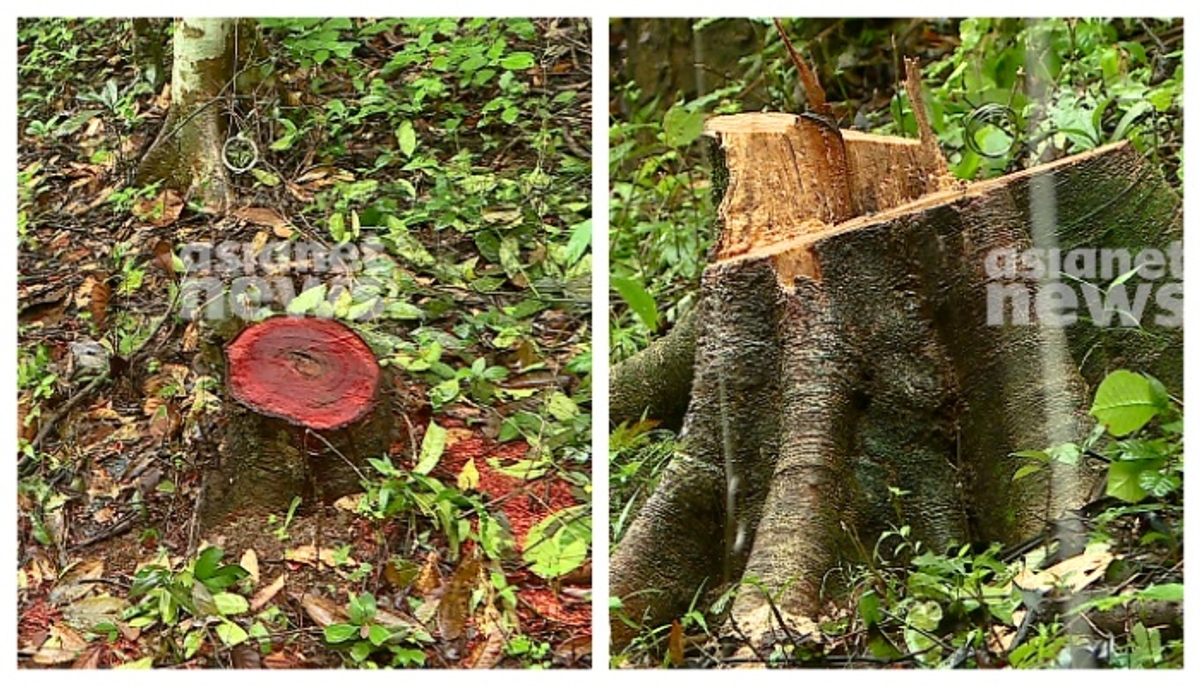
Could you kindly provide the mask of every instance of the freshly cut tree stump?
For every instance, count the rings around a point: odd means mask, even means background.
[[[935,551],[955,543],[1023,540],[1092,496],[1096,473],[1087,464],[1055,467],[1015,482],[1012,475],[1024,463],[1010,454],[1084,439],[1089,429],[1089,387],[1118,366],[1153,373],[1177,394],[1182,388],[1182,329],[1155,319],[1178,303],[1153,295],[1140,327],[1104,327],[1092,323],[1082,295],[1075,324],[1054,322],[1063,309],[1038,305],[1046,280],[1018,281],[1030,291],[1023,324],[1015,315],[989,324],[989,257],[999,250],[1156,247],[1167,254],[1182,235],[1182,203],[1159,172],[1127,144],[1114,145],[995,180],[966,184],[947,178],[934,144],[838,131],[821,119],[783,114],[744,114],[712,119],[706,131],[717,142],[714,175],[721,235],[703,279],[693,326],[660,352],[637,359],[637,379],[664,379],[671,389],[691,389],[679,450],[612,557],[612,594],[623,599],[625,615],[657,627],[683,615],[700,592],[755,578],[799,635],[812,630],[824,596],[837,588],[839,564],[869,555],[882,531],[902,523]],[[730,625],[753,640],[768,640],[778,628],[770,602],[753,586],[743,584],[731,611]],[[641,383],[620,396],[625,419],[647,408],[674,408],[652,384]],[[611,627],[615,647],[626,645],[637,632],[614,616]],[[1163,283],[1137,275],[1125,284],[1132,290]],[[693,337],[694,355],[690,371],[678,361]],[[631,376],[617,367],[613,381]],[[654,368],[660,357],[670,373]]]
[[[389,380],[365,342],[347,326],[328,319],[277,317],[244,328],[225,348],[227,387],[235,402],[220,453],[220,462],[207,476],[201,518],[207,527],[225,516],[251,507],[272,511],[285,510],[296,495],[307,501],[315,497],[328,502],[361,489],[360,482],[368,469],[367,458],[383,456],[396,439]]]

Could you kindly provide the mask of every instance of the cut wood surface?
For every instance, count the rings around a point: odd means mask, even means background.
[[[371,409],[380,380],[380,370],[373,353],[355,332],[334,320],[282,317],[270,319],[245,330],[226,347],[229,389],[233,397],[255,411],[313,429],[324,430],[340,427],[355,421]]]

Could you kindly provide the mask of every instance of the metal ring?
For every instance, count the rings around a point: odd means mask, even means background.
[[[1019,143],[1018,134],[1020,127],[1019,119],[1013,109],[996,103],[987,103],[975,109],[965,120],[965,144],[969,149],[983,157],[994,159],[1004,157],[1012,153]],[[976,134],[984,127],[989,125],[994,127],[1011,138],[1011,142],[1007,149],[1000,152],[990,152],[983,150],[976,138]]]
[[[227,139],[222,149],[222,156],[224,165],[235,174],[241,174],[254,168],[257,164],[259,160],[259,152],[255,143],[241,133],[235,136]],[[230,152],[231,144],[237,142],[249,149],[252,156],[251,161],[244,166],[238,166],[230,160]]]

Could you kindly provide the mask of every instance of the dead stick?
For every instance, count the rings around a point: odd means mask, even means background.
[[[826,101],[825,94],[816,76],[796,50],[787,35],[779,18],[773,18],[774,24],[786,47],[792,61],[796,67],[805,90],[809,107],[818,114],[828,118],[832,118],[832,111]]]

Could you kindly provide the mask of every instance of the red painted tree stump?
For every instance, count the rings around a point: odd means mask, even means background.
[[[283,514],[297,495],[307,504],[316,500],[327,502],[360,490],[363,477],[372,474],[366,459],[384,455],[399,437],[391,401],[393,384],[361,337],[344,324],[328,319],[280,317],[247,326],[225,346],[226,382],[230,398],[227,426],[216,463],[207,473],[200,522],[207,528],[234,514],[252,509]]]
[[[323,319],[281,317],[267,320],[245,330],[227,346],[228,384],[232,397],[254,411],[315,430],[338,429],[357,420],[372,409],[380,380],[380,369],[372,352],[357,334],[339,322]]]

